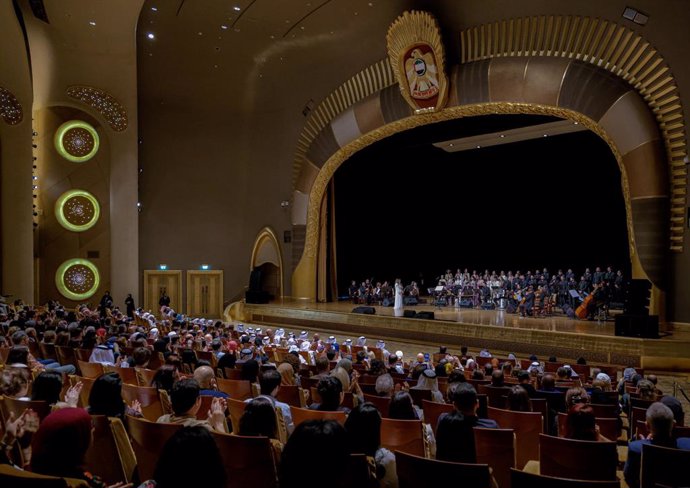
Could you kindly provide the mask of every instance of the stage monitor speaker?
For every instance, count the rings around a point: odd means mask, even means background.
[[[355,307],[352,311],[352,313],[367,314],[371,315],[375,314],[375,308],[366,306],[357,306],[359,307]]]
[[[415,318],[425,320],[433,320],[435,319],[434,312],[430,311],[421,311],[417,313]]]
[[[615,317],[615,335],[626,337],[651,338],[655,339],[659,338],[659,317],[647,315],[636,315],[620,314]]]
[[[402,315],[406,318],[415,318],[417,314],[418,313],[414,310],[404,310],[404,315]]]
[[[270,295],[268,292],[259,290],[260,291],[254,291],[248,290],[245,294],[246,303],[255,304],[265,304],[269,303],[270,299]]]
[[[251,271],[249,285],[249,291],[257,292],[262,290],[262,272],[260,268],[256,267]]]
[[[623,303],[624,314],[629,315],[649,315],[649,308],[651,293],[651,282],[645,279],[634,279],[629,281],[625,284],[624,291],[624,305]]]

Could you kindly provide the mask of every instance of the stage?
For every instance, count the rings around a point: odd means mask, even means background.
[[[614,336],[614,320],[600,322],[571,319],[559,314],[541,318],[524,317],[496,310],[492,311],[423,305],[404,307],[409,310],[434,312],[435,320],[396,317],[392,308],[375,306],[375,315],[351,313],[355,305],[349,302],[317,303],[286,298],[266,305],[244,304],[243,312],[244,320],[252,323],[297,330],[302,328],[362,335],[374,340],[379,338],[432,346],[445,345],[454,350],[465,344],[474,351],[485,347],[497,353],[505,354],[512,352],[521,355],[535,354],[542,358],[554,355],[560,359],[573,361],[582,355],[591,364],[601,363],[625,365],[632,364],[650,369],[669,371],[690,371],[690,329],[660,326],[662,339],[643,339]]]

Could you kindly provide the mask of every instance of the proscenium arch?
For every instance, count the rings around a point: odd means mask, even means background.
[[[279,296],[283,296],[284,276],[284,271],[282,255],[280,245],[276,234],[272,228],[268,227],[264,227],[257,235],[252,251],[250,265],[250,272],[256,267],[269,262],[276,265],[279,269]],[[274,263],[270,260],[259,262],[262,255],[262,249],[270,245],[275,253],[275,259],[278,261]]]
[[[531,114],[556,116],[578,122],[601,137],[610,147],[619,165],[626,210],[633,277],[650,279],[653,285],[653,312],[660,312],[668,245],[669,179],[663,144],[655,118],[646,104],[632,87],[612,74],[581,61],[559,58],[533,57],[529,58],[496,58],[468,63],[457,68],[451,77],[451,93],[447,108],[431,114],[413,115],[401,96],[397,85],[386,88],[346,110],[323,129],[308,152],[312,165],[320,169],[311,178],[306,219],[306,237],[302,259],[293,273],[292,288],[294,296],[316,300],[316,260],[318,251],[320,206],[327,185],[338,167],[354,153],[375,142],[396,133],[426,124],[462,117],[493,114]],[[372,128],[376,120],[381,122]]]

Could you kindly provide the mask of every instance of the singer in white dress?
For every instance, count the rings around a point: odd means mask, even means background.
[[[396,279],[395,284],[395,290],[394,313],[395,316],[403,316],[403,291],[404,289],[401,283],[401,279]]]

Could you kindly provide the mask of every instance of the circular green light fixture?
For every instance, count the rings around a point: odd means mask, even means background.
[[[62,263],[56,271],[55,280],[57,288],[62,295],[67,298],[76,301],[82,301],[88,299],[96,293],[100,283],[100,276],[97,267],[91,262],[85,259],[76,258],[68,260]]]
[[[94,127],[87,123],[79,120],[73,120],[64,123],[57,129],[54,139],[55,146],[58,153],[66,159],[73,162],[80,163],[87,161],[93,157],[97,152],[99,148],[99,137],[97,132]]]
[[[90,193],[83,190],[75,189],[63,193],[57,200],[55,204],[55,214],[58,221],[64,228],[74,232],[82,232],[88,230],[96,224],[100,215],[100,206],[96,198]]]

